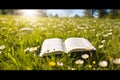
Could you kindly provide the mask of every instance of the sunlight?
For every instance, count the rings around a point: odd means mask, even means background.
[[[31,10],[21,10],[21,14],[24,16],[29,16],[34,17],[32,16],[37,16],[38,12],[37,11],[39,10],[33,10],[29,9]]]
[[[37,23],[37,18],[40,13],[41,12],[37,12],[40,10],[28,9],[24,9],[19,11],[20,13],[23,17],[24,18],[33,23]]]

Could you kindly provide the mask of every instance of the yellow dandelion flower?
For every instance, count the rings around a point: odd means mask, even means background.
[[[52,61],[48,63],[50,64],[49,65],[53,67],[54,65],[55,67],[56,63]]]
[[[96,64],[96,61],[93,61],[93,64]]]

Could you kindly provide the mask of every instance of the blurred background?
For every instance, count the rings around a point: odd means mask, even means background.
[[[32,16],[47,17],[75,17],[84,18],[82,17],[91,18],[109,18],[113,19],[118,18],[120,17],[120,9],[0,9],[0,14],[3,15],[17,15],[28,16]]]

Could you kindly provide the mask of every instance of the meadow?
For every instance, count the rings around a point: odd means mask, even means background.
[[[14,16],[6,15],[0,15],[0,70],[120,70],[120,19],[107,19],[83,18],[67,18],[43,17],[35,17],[37,18],[31,17]],[[40,50],[42,43],[45,39],[52,38],[60,38],[64,40],[70,37],[82,37],[88,39],[96,49],[97,49],[95,53],[91,53],[89,56],[87,53],[82,56],[78,56],[82,58],[80,59],[74,58],[64,54],[64,52],[61,56],[55,57],[57,56],[53,55],[49,57],[39,57]]]

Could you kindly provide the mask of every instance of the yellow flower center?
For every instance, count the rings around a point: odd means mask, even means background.
[[[56,63],[52,61],[53,62],[49,62],[50,67],[51,66],[55,66],[56,64]]]

